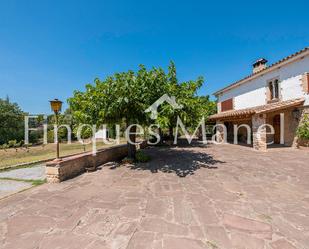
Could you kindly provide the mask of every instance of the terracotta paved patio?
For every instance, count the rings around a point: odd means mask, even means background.
[[[145,150],[154,157],[150,164],[139,165],[135,167],[107,165],[97,172],[82,175],[74,179],[58,184],[50,185],[46,184],[15,195],[0,202],[0,248],[26,249],[30,248],[49,249],[67,248],[86,249],[122,248],[171,249],[225,248],[245,248],[249,249],[262,248],[284,249],[297,248],[309,248],[309,153],[305,151],[286,149],[273,149],[266,153],[255,152],[248,148],[231,145],[219,145],[207,147],[161,148],[152,148]]]

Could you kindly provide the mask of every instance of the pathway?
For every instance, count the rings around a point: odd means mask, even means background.
[[[309,241],[309,152],[289,149],[275,149],[265,153],[255,152],[248,148],[231,145],[221,145],[208,147],[160,148],[150,148],[145,150],[154,158],[150,163],[133,166],[116,166],[110,164],[95,172],[86,174],[59,184],[46,184],[12,196],[0,201],[0,247],[4,249],[48,249],[52,248],[83,249],[191,249],[214,248],[233,249],[308,249]]]
[[[20,168],[18,169],[14,169],[6,171],[0,171],[0,199],[9,196],[13,194],[27,189],[32,187],[34,185],[32,184],[37,184],[44,180],[45,178],[45,165],[43,164],[38,164],[40,165],[35,165],[31,167]]]

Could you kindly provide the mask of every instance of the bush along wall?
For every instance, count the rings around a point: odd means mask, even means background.
[[[299,145],[306,146],[308,146],[309,148],[309,115],[307,112],[305,115],[304,113],[303,119],[301,121],[299,126],[297,130],[297,134],[299,139]]]

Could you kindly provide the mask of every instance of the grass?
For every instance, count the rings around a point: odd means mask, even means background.
[[[44,146],[40,145],[30,147],[28,152],[25,148],[20,148],[16,151],[15,149],[0,150],[0,170],[5,168],[14,167],[17,165],[22,164],[32,163],[33,162],[47,160],[45,161],[51,160],[55,158],[55,154],[56,148],[55,144],[48,144]],[[85,152],[84,151],[84,146],[77,142],[70,144],[60,144],[60,156],[62,157]],[[101,142],[97,142],[97,149],[106,148],[114,145],[108,145]],[[92,151],[92,144],[88,144],[86,147],[86,151]],[[121,140],[121,144],[125,142],[124,140]]]
[[[215,243],[211,241],[207,241],[208,246],[209,246],[213,249],[218,249],[218,247]]]
[[[43,184],[47,182],[46,181],[45,179],[43,180],[38,180],[40,179],[35,180],[29,179],[22,179],[16,178],[2,177],[4,178],[0,178],[0,182],[2,180],[9,180],[23,182],[31,183],[33,187],[34,186],[38,186]]]
[[[272,217],[266,214],[261,214],[258,216],[262,219],[267,221],[268,222],[272,222]]]

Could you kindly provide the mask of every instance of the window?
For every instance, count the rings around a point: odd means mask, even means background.
[[[275,79],[274,82],[274,98],[277,99],[279,98],[279,83],[278,79]]]
[[[279,98],[280,93],[279,90],[280,92],[279,85],[279,81],[278,79],[274,79],[274,80],[269,81],[268,85],[269,91],[269,100],[278,100]]]
[[[233,99],[229,99],[227,100],[226,100],[222,102],[221,103],[221,111],[224,112],[224,111],[233,110]]]

